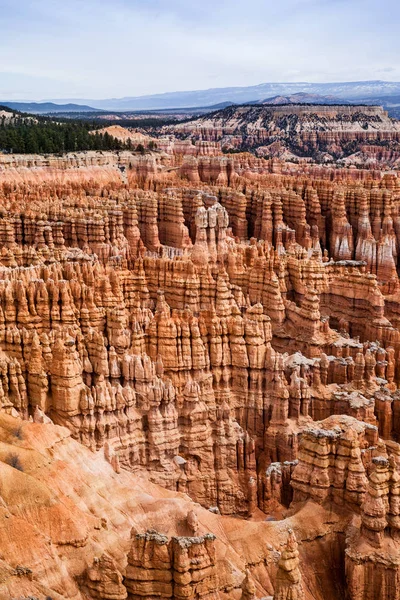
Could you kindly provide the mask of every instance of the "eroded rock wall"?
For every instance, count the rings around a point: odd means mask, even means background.
[[[0,173],[0,411],[52,427],[51,422],[67,427],[73,438],[112,465],[116,478],[130,472],[163,487],[166,493],[184,493],[194,502],[217,513],[254,519],[279,518],[277,528],[309,506],[335,513],[327,538],[338,557],[335,568],[346,577],[349,598],[369,599],[367,588],[386,577],[390,591],[397,567],[384,563],[397,542],[400,412],[398,385],[400,380],[399,285],[397,268],[400,228],[398,211],[400,188],[397,176],[370,172],[287,165],[246,155],[222,156],[213,145],[213,152],[174,152],[143,155],[69,157],[51,164],[40,158],[13,159]],[[211,541],[191,517],[188,529],[174,532],[147,524],[134,533],[125,565],[108,544],[80,581],[91,598],[162,597],[217,599],[261,597],[261,591],[280,598],[339,598],[347,586],[339,580],[337,591],[324,592],[298,559],[297,541],[291,536],[279,562],[276,555],[269,570],[264,554],[246,558],[239,584],[219,583]],[[361,560],[357,544],[368,547]]]

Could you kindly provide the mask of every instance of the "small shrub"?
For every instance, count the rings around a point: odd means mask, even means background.
[[[23,437],[22,432],[22,427],[21,425],[19,426],[13,430],[13,434],[17,439],[22,440]]]
[[[23,467],[17,454],[13,453],[11,453],[6,457],[5,461],[8,465],[22,472],[23,472]]]

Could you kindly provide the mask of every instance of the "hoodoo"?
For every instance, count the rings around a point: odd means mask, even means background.
[[[249,153],[224,154],[208,133],[187,154],[187,145],[162,138],[157,150],[66,154],[62,156],[0,155],[0,572],[0,597],[78,600],[173,600],[340,600],[399,600],[400,401],[399,179],[395,172],[261,158]],[[335,107],[293,111],[294,118],[341,123],[333,143],[341,143],[345,121],[357,132],[359,111]],[[397,127],[382,111],[370,107],[363,116],[376,124],[397,142]],[[273,119],[287,119],[287,108],[275,108]],[[248,107],[234,114],[251,115]]]

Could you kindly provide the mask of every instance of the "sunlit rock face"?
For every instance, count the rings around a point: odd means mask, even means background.
[[[214,140],[191,146],[171,140],[156,153],[86,153],[56,158],[7,156],[0,158],[0,462],[4,475],[0,489],[8,539],[0,559],[4,597],[30,596],[79,599],[192,598],[196,600],[280,598],[372,600],[379,589],[383,600],[397,600],[399,536],[400,418],[400,294],[398,274],[400,181],[394,174],[261,159],[249,154],[222,155]]]
[[[390,118],[381,106],[319,105],[290,104],[292,105],[254,105],[232,106],[204,115],[189,121],[168,126],[162,129],[164,134],[172,134],[180,138],[181,143],[209,144],[212,148],[218,143],[225,151],[249,150],[261,157],[275,157],[287,160],[299,159],[306,160],[316,159],[323,162],[332,162],[339,159],[341,165],[374,168],[378,166],[384,168],[398,166],[400,161],[400,122]]]

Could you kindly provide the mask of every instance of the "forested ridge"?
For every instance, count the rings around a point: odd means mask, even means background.
[[[131,149],[132,145],[130,140],[124,142],[113,137],[107,133],[92,132],[100,127],[99,123],[89,121],[56,119],[27,115],[13,111],[13,119],[2,116],[0,122],[0,152],[27,153],[59,153],[89,150],[114,150]],[[0,110],[11,112],[7,107],[0,107]]]

